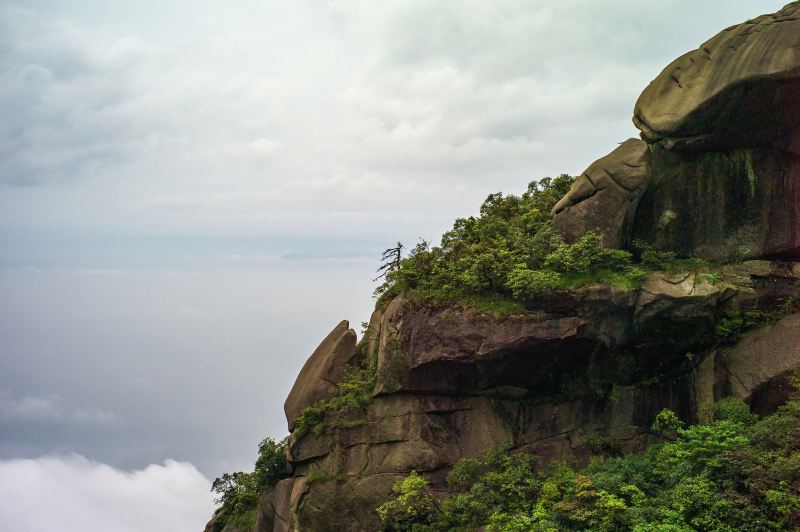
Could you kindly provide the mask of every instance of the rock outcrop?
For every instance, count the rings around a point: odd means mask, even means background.
[[[758,258],[800,260],[800,4],[792,3],[776,14],[764,16],[727,29],[671,64],[644,90],[635,107],[634,120],[649,153],[626,155],[620,148],[591,166],[575,184],[569,195],[554,209],[554,224],[572,242],[586,229],[603,233],[607,245],[626,248],[638,239],[684,256],[697,256],[715,260]],[[637,176],[643,176],[636,187],[624,192],[596,184],[595,175],[613,163],[624,164],[634,159]],[[611,179],[617,170],[608,170]]]
[[[675,60],[645,89],[635,105],[633,121],[649,144],[660,143],[669,150],[713,151],[735,147],[751,147],[774,143],[786,148],[786,131],[797,129],[800,112],[800,5],[793,2],[777,13],[763,16],[726,29],[694,50]]]
[[[272,496],[275,530],[374,530],[379,526],[374,509],[388,497],[393,483],[414,469],[427,477],[434,490],[445,491],[445,474],[460,458],[476,456],[488,448],[510,441],[518,451],[535,452],[543,462],[568,457],[581,462],[597,450],[592,442],[602,441],[624,452],[640,450],[657,438],[648,428],[658,411],[669,406],[685,420],[697,420],[705,404],[732,394],[753,403],[755,409],[775,408],[789,372],[800,367],[798,312],[746,335],[728,349],[712,349],[715,322],[751,309],[770,309],[800,287],[800,267],[793,263],[752,261],[725,267],[720,275],[704,269],[678,274],[658,272],[649,275],[640,289],[625,292],[600,284],[542,299],[534,313],[497,319],[470,310],[438,309],[398,298],[372,316],[371,335],[360,342],[361,356],[377,360],[377,381],[372,402],[365,408],[348,411],[326,424],[324,430],[290,437],[290,457],[295,477],[280,482]]]
[[[346,321],[339,324],[306,362],[284,406],[291,431],[297,414],[316,401],[327,398],[349,363],[376,370],[370,403],[323,413],[324,421],[312,430],[297,430],[289,438],[289,460],[293,474],[262,495],[256,527],[257,531],[378,530],[376,507],[386,500],[394,482],[415,470],[425,477],[435,493],[445,493],[447,472],[460,459],[509,441],[513,451],[536,453],[542,462],[561,458],[583,463],[595,452],[598,441],[620,453],[641,450],[658,438],[649,428],[658,411],[671,407],[685,422],[698,422],[707,404],[730,395],[744,399],[758,415],[772,412],[787,396],[789,378],[800,366],[800,4],[794,3],[780,11],[728,29],[670,65],[641,95],[633,119],[643,138],[626,140],[612,153],[589,166],[553,210],[553,223],[569,242],[592,230],[601,234],[606,245],[629,249],[637,238],[666,251],[726,262],[726,266],[699,267],[683,272],[651,272],[637,289],[621,290],[604,284],[553,292],[524,301],[526,313],[498,318],[460,307],[443,308],[397,297],[375,311],[360,343]],[[740,330],[748,315],[750,331]]]
[[[630,239],[631,222],[639,199],[648,182],[650,165],[649,160],[650,156],[646,142],[636,139],[628,139],[611,153],[592,164],[577,180],[569,192],[553,209],[553,222],[556,228],[568,241],[573,242],[577,240],[588,231],[593,230],[602,235],[606,247],[625,248]]]
[[[800,313],[794,313],[772,325],[747,333],[734,349],[726,355],[726,372],[730,377],[731,395],[747,398],[755,412],[763,414],[771,412],[784,402],[789,389],[788,379],[800,366]]]
[[[330,389],[341,381],[345,367],[357,353],[356,344],[356,332],[349,328],[349,322],[345,320],[339,323],[310,356],[301,370],[284,404],[284,409],[289,425],[289,431],[294,430],[294,420],[301,411],[315,402],[330,397]]]
[[[680,152],[667,150],[658,143],[652,147],[651,179],[638,204],[631,231],[632,238],[650,242],[662,249],[674,251],[683,256],[697,256],[715,260],[732,260],[750,258],[800,259],[800,156],[773,147],[751,148],[733,148],[727,151],[707,152]]]

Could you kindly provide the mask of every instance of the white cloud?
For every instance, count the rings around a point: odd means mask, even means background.
[[[214,511],[209,482],[192,464],[170,460],[131,472],[122,471],[77,455],[66,456],[51,456],[32,459],[0,461],[0,522],[3,530],[34,532],[83,532],[92,531],[115,532],[199,532]]]
[[[60,20],[54,20],[27,10],[0,6],[0,30],[3,34],[3,53],[0,57],[0,102],[5,118],[1,127],[0,153],[4,161],[0,165],[0,183],[32,185],[64,180],[86,178],[101,170],[117,167],[132,155],[132,149],[149,130],[162,124],[159,115],[139,114],[145,108],[139,99],[142,89],[143,70],[157,50],[132,37],[124,36],[107,41],[100,46],[83,27]]]
[[[96,407],[86,408],[74,407],[70,405],[60,396],[56,394],[50,394],[46,396],[33,396],[27,395],[17,398],[11,390],[0,389],[0,421],[9,422],[52,422],[106,424],[116,422],[116,417],[113,412]]]
[[[6,186],[0,200],[0,220],[19,232],[33,229],[187,235],[305,235],[321,237],[352,232],[354,226],[330,219],[328,212],[385,211],[420,214],[419,223],[360,227],[364,237],[406,238],[421,233],[433,239],[442,228],[436,217],[472,214],[489,191],[523,191],[529,180],[563,172],[577,173],[635,132],[629,119],[636,96],[667,62],[752,8],[743,1],[695,5],[687,0],[673,0],[652,5],[630,0],[545,2],[541,0],[462,1],[388,0],[377,7],[372,1],[298,2],[245,2],[236,9],[221,4],[176,0],[169,5],[120,2],[112,9],[66,7],[39,0],[39,9],[1,8],[0,101],[5,119],[0,126],[0,182],[52,190],[23,191]],[[689,22],[680,14],[685,8],[698,13]],[[265,213],[258,224],[250,209]],[[244,216],[229,211],[244,204]]]
[[[0,390],[0,418],[4,420],[15,420],[19,419],[34,420],[43,420],[56,418],[60,417],[60,413],[55,406],[53,397],[23,397],[19,399],[12,398],[10,391]]]

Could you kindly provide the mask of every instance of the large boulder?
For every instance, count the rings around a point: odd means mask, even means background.
[[[642,326],[659,319],[667,319],[673,321],[697,321],[714,322],[724,312],[740,311],[755,305],[758,295],[747,279],[733,272],[720,279],[717,275],[704,270],[677,273],[653,272],[646,277],[640,289],[636,303],[635,320],[637,326]]]
[[[675,60],[643,91],[635,106],[634,123],[641,131],[642,138],[649,143],[660,142],[669,149],[713,150],[744,146],[749,147],[776,142],[785,145],[786,131],[797,128],[800,111],[800,4],[793,2],[774,14],[765,15],[726,29],[694,50]]]
[[[606,246],[617,248],[627,247],[631,228],[630,225],[639,199],[647,183],[649,175],[649,153],[646,143],[638,139],[628,139],[611,153],[595,162],[578,178],[569,191],[553,208],[553,222],[557,230],[570,242],[575,242],[588,231],[594,231],[602,235]]]
[[[694,255],[716,260],[759,258],[800,259],[800,4],[792,3],[775,14],[766,15],[727,29],[669,65],[644,91],[635,106],[634,121],[643,139],[652,145],[650,182],[639,203],[633,223],[632,238],[644,240],[686,256]]]
[[[751,403],[755,410],[766,413],[785,400],[790,387],[785,385],[788,377],[800,368],[800,312],[786,317],[772,325],[747,333],[737,345],[727,353],[727,370],[730,375],[731,393]]]
[[[600,231],[609,247],[625,248],[638,239],[664,250],[719,261],[764,258],[800,261],[800,4],[794,3],[775,13],[729,28],[672,63],[644,90],[635,107],[633,120],[646,144],[637,145],[629,140],[611,154],[597,161],[581,176],[564,199],[553,210],[553,223],[568,241],[574,241],[586,230]],[[626,183],[619,175],[634,177]]]
[[[331,389],[342,380],[344,367],[351,362],[357,353],[357,337],[355,332],[349,328],[349,322],[345,320],[339,323],[310,356],[301,370],[284,404],[284,409],[290,431],[294,430],[295,419],[302,410],[319,400],[331,397]]]

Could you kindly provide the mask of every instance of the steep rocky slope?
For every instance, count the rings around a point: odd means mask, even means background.
[[[388,497],[392,484],[412,470],[425,474],[435,489],[443,489],[446,470],[460,459],[505,442],[547,460],[571,456],[579,460],[587,459],[598,437],[628,451],[640,450],[655,438],[649,426],[660,409],[670,407],[684,419],[696,421],[703,405],[732,394],[751,403],[756,412],[774,410],[789,372],[800,367],[800,313],[792,313],[776,322],[748,333],[735,345],[717,350],[708,334],[722,317],[751,308],[774,309],[777,298],[795,293],[800,283],[800,267],[790,263],[753,261],[726,268],[723,279],[712,281],[701,272],[651,274],[640,289],[624,293],[604,286],[591,286],[576,292],[553,295],[536,314],[495,319],[481,314],[420,306],[400,298],[374,313],[361,356],[378,358],[375,399],[364,409],[354,409],[329,420],[322,432],[290,437],[290,456],[295,476],[279,482],[272,497],[275,514],[268,521],[278,530],[378,529],[376,507]]]
[[[569,242],[592,230],[600,233],[609,247],[628,248],[638,239],[682,255],[709,258],[716,265],[671,272],[651,272],[632,290],[594,284],[571,290],[557,290],[525,301],[525,312],[497,318],[466,307],[439,307],[399,296],[378,307],[359,343],[346,321],[339,324],[309,358],[286,401],[291,475],[263,494],[256,530],[379,530],[375,508],[388,498],[393,482],[416,470],[429,480],[434,491],[444,491],[447,471],[459,460],[507,441],[517,451],[536,453],[543,462],[556,459],[587,460],[600,440],[625,452],[641,450],[656,438],[649,428],[658,411],[669,406],[686,421],[697,421],[703,406],[730,395],[744,399],[757,414],[770,413],[785,399],[787,376],[800,367],[800,310],[795,301],[800,285],[800,5],[792,3],[780,11],[728,29],[668,66],[646,89],[635,106],[634,123],[642,133],[591,165],[553,210],[553,224]],[[313,426],[297,428],[296,416],[317,401],[328,398],[351,364],[374,370],[371,401],[323,413]],[[213,519],[207,530],[219,530]]]

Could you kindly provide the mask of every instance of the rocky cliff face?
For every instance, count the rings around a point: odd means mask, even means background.
[[[729,28],[672,63],[646,88],[635,105],[633,123],[640,129],[642,141],[629,140],[609,156],[591,165],[554,211],[554,223],[569,238],[574,239],[587,228],[601,231],[609,245],[627,247],[637,238],[684,255],[695,255],[717,260],[764,257],[800,260],[800,5],[793,3],[778,12]]]
[[[783,401],[788,376],[800,367],[800,309],[793,301],[800,285],[800,6],[794,3],[780,11],[728,29],[667,67],[644,92],[635,106],[634,122],[642,133],[590,166],[553,210],[553,225],[570,241],[592,230],[600,232],[608,246],[626,248],[637,238],[683,255],[727,261],[729,265],[674,273],[651,272],[640,287],[626,292],[603,284],[552,293],[526,302],[527,313],[497,319],[465,308],[437,308],[398,297],[375,311],[362,340],[342,321],[309,358],[286,402],[292,475],[263,494],[256,530],[379,530],[375,508],[386,499],[394,482],[414,470],[426,476],[434,490],[445,491],[444,476],[454,463],[504,442],[546,460],[570,458],[579,462],[609,446],[623,452],[640,450],[657,438],[648,428],[659,410],[672,407],[685,421],[697,421],[705,404],[730,395],[744,399],[757,414],[771,412]],[[295,417],[306,407],[331,395],[331,385],[341,380],[346,365],[371,362],[376,373],[370,402],[328,413],[314,430],[295,430]]]
[[[714,325],[724,318],[751,309],[775,310],[777,300],[795,293],[800,283],[800,267],[793,263],[752,261],[726,268],[722,279],[714,279],[702,271],[677,274],[652,273],[640,289],[624,293],[604,286],[591,286],[573,293],[552,294],[534,314],[496,319],[464,310],[434,309],[399,298],[374,314],[360,356],[376,357],[378,364],[374,399],[363,409],[356,408],[330,419],[324,430],[290,437],[290,456],[295,476],[280,482],[271,496],[274,530],[372,530],[380,528],[374,509],[388,497],[392,484],[413,470],[425,474],[435,489],[445,490],[444,476],[456,461],[508,441],[518,450],[536,453],[543,461],[571,457],[581,462],[599,450],[596,445],[612,445],[624,452],[640,450],[656,438],[648,428],[658,411],[669,406],[685,420],[697,420],[704,405],[731,394],[747,400],[756,411],[766,412],[778,405],[787,376],[800,366],[800,313],[792,312],[775,323],[757,328],[726,349],[715,348]]]

